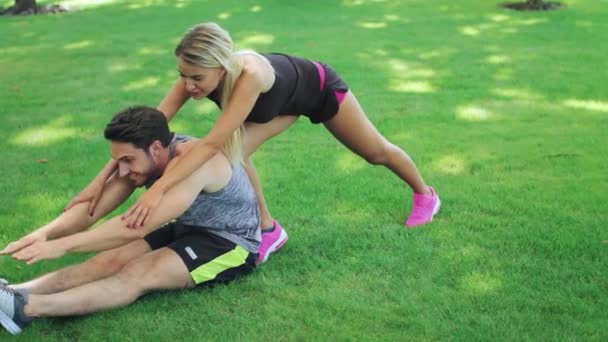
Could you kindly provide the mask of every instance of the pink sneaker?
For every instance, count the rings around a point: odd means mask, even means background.
[[[274,230],[267,232],[262,232],[262,240],[259,249],[258,254],[258,258],[256,261],[257,265],[261,264],[267,261],[268,257],[273,253],[277,251],[287,242],[288,238],[287,234],[283,228],[277,221],[273,221]]]
[[[409,228],[428,223],[432,221],[434,215],[439,211],[440,207],[440,200],[433,187],[428,186],[431,191],[431,195],[426,195],[414,193],[413,197],[413,201],[412,210],[406,222],[406,226]]]

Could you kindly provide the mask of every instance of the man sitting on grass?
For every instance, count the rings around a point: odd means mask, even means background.
[[[240,162],[240,131],[236,131],[223,150],[194,172],[177,186],[168,190],[149,220],[137,229],[127,228],[121,217],[113,218],[94,229],[82,232],[125,201],[139,185],[149,186],[184,152],[182,143],[190,139],[170,133],[165,117],[156,109],[140,106],[129,108],[116,114],[105,130],[105,137],[110,141],[112,158],[118,161],[119,169],[108,181],[94,215],[89,217],[87,203],[76,205],[45,226],[8,245],[0,254],[12,256],[29,264],[42,260],[60,257],[69,252],[104,251],[81,264],[70,266],[21,284],[0,285],[0,322],[11,334],[17,334],[35,317],[77,315],[128,305],[144,294],[155,290],[189,288],[227,282],[254,270],[260,241],[259,216],[255,193]]]

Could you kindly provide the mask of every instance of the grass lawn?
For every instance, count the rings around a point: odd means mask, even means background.
[[[2,246],[52,219],[107,161],[110,152],[101,132],[114,112],[133,104],[157,105],[177,76],[173,50],[182,33],[195,22],[216,21],[230,31],[237,47],[290,53],[324,61],[334,67],[349,84],[378,130],[411,155],[428,183],[435,186],[444,204],[431,225],[408,231],[402,225],[411,205],[411,190],[387,170],[370,166],[344,148],[323,128],[301,119],[292,129],[265,144],[254,157],[272,213],[291,234],[285,247],[249,277],[230,285],[209,290],[151,294],[129,307],[77,318],[36,320],[21,336],[22,341],[141,340],[599,340],[608,340],[608,217],[608,85],[608,2],[604,0],[564,0],[566,7],[555,11],[522,13],[498,8],[499,1],[346,0],[340,1],[142,1],[99,1],[68,14],[32,17],[0,17],[0,111],[2,132],[0,174],[0,242]],[[204,136],[219,112],[207,101],[190,101],[170,125],[175,131]],[[28,266],[0,257],[0,275],[18,282],[85,259],[88,255],[76,255]],[[9,335],[0,330],[0,341]]]

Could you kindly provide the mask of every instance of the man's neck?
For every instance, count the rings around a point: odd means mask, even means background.
[[[160,177],[164,172],[166,168],[170,161],[170,148],[168,147],[162,150],[157,161],[157,165],[156,165],[158,173]]]

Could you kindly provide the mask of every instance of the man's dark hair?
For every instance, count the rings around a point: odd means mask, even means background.
[[[170,132],[166,118],[160,111],[154,108],[146,106],[133,106],[121,111],[117,113],[107,125],[104,132],[105,138],[111,141],[116,141],[126,143],[130,143],[137,147],[147,151],[149,147],[155,140],[159,140],[163,147],[168,147],[173,137],[173,133]]]

